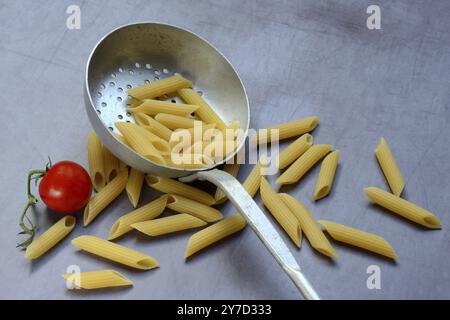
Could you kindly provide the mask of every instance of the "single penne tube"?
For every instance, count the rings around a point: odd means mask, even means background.
[[[236,159],[234,159],[234,163],[226,164],[223,166],[222,170],[230,174],[234,177],[237,177],[240,168],[240,164],[236,162]],[[216,204],[220,204],[224,203],[227,199],[227,197],[225,193],[219,188],[217,188],[216,191],[214,198]]]
[[[167,201],[167,207],[177,212],[182,213],[187,213],[207,222],[212,222],[217,221],[223,218],[222,213],[218,210],[196,201],[177,195],[170,194]]]
[[[75,288],[79,288],[88,290],[104,288],[124,286],[132,286],[133,282],[118,272],[113,270],[99,270],[97,271],[83,272],[79,273],[65,274],[63,276],[69,284]]]
[[[159,122],[170,129],[174,130],[180,128],[193,128],[197,120],[193,118],[191,118],[183,117],[165,113],[159,113],[155,116],[155,120]]]
[[[206,222],[189,214],[182,213],[171,216],[135,223],[131,226],[135,229],[149,236],[157,236],[180,231],[186,230],[203,226],[207,224]]]
[[[114,179],[117,175],[119,170],[120,170],[120,161],[105,147],[103,147],[104,166],[105,170],[106,183],[108,183]]]
[[[203,122],[208,123],[215,123],[218,129],[222,130],[227,128],[226,124],[222,119],[196,91],[192,89],[181,89],[177,92],[183,100],[188,103],[199,106],[195,113]]]
[[[330,191],[333,184],[335,174],[339,160],[340,156],[339,150],[336,150],[325,157],[322,163],[317,181],[313,195],[313,200],[316,201],[323,198],[328,195]]]
[[[353,228],[344,225],[329,221],[321,220],[318,222],[323,225],[328,234],[335,240],[341,242],[361,248],[387,257],[395,260],[398,257],[395,251],[389,243],[383,238],[377,235]]]
[[[293,142],[278,155],[277,160],[277,165],[279,169],[283,169],[290,165],[311,147],[313,143],[313,137],[309,134],[304,134]]]
[[[139,201],[142,189],[142,187],[144,179],[144,174],[138,170],[133,168],[131,168],[129,174],[128,180],[125,188],[129,201],[135,209]]]
[[[297,247],[301,246],[302,235],[302,231],[298,220],[278,195],[272,188],[268,182],[264,177],[261,177],[260,192],[261,198],[264,205],[285,231]]]
[[[244,189],[248,192],[251,197],[254,197],[258,191],[260,187],[261,177],[265,175],[266,168],[265,167],[267,163],[267,158],[262,158],[258,160],[258,161],[250,172],[249,174],[243,183],[243,185]]]
[[[174,179],[149,175],[146,175],[145,179],[148,186],[154,189],[164,193],[171,194],[180,195],[184,197],[204,204],[210,206],[215,203],[215,199],[211,195],[204,191]]]
[[[158,261],[152,257],[118,244],[90,235],[83,235],[72,240],[72,244],[76,247],[80,249],[103,258],[138,269],[147,270],[159,267]]]
[[[132,123],[120,122],[116,122],[116,126],[124,136],[127,142],[132,149],[145,158],[154,162],[158,164],[166,164],[160,150],[164,150],[167,146],[163,144],[156,141],[154,143],[150,142],[147,136],[148,131],[142,128],[137,125]]]
[[[239,214],[237,213],[227,218],[201,230],[191,236],[188,242],[185,252],[184,256],[185,260],[194,254],[211,245],[227,237],[244,229],[247,224],[244,218]]]
[[[319,252],[327,256],[332,257],[336,257],[337,255],[335,251],[318,224],[306,207],[297,199],[288,194],[284,193],[280,193],[278,196],[290,210],[292,214],[296,217],[299,222],[301,230],[305,235],[312,247]]]
[[[144,113],[136,113],[135,112],[134,117],[137,123],[144,128],[154,134],[168,142],[169,142],[173,131],[168,128]]]
[[[36,259],[43,255],[51,249],[63,239],[73,230],[75,226],[76,220],[73,216],[65,216],[53,225],[48,229],[38,238],[31,243],[27,248],[25,254],[25,258],[30,259]]]
[[[132,113],[143,113],[150,116],[154,116],[159,113],[163,113],[181,116],[185,117],[196,111],[199,107],[195,105],[188,104],[174,103],[167,101],[155,100],[151,99],[147,99],[142,101],[142,103],[134,107],[126,109]]]
[[[101,142],[99,138],[94,131],[91,131],[88,136],[88,154],[89,170],[92,183],[96,191],[100,191],[104,187],[106,183],[103,152],[103,147]]]
[[[113,180],[92,198],[86,206],[84,210],[83,216],[83,220],[84,226],[87,226],[124,190],[127,183],[128,178],[128,174],[127,170],[122,170]]]
[[[175,75],[148,84],[128,90],[128,95],[140,100],[145,99],[153,99],[162,96],[166,94],[171,93],[183,88],[187,88],[192,87],[192,82],[186,79],[180,75]]]
[[[375,155],[386,179],[393,194],[400,197],[405,185],[404,180],[401,173],[397,163],[385,139],[381,138],[379,143],[375,150]]]
[[[325,144],[318,144],[311,147],[292,164],[288,168],[276,181],[277,184],[292,184],[298,182],[316,163],[332,150],[333,146]]]
[[[168,195],[164,195],[129,213],[122,216],[114,222],[108,235],[108,240],[112,240],[117,238],[127,233],[133,229],[131,226],[132,224],[148,220],[154,219],[162,214],[166,206]]]
[[[364,189],[365,193],[370,200],[382,207],[403,217],[416,223],[431,229],[441,229],[442,227],[441,223],[437,217],[431,212],[395,195],[375,187],[369,187]]]
[[[319,117],[315,116],[303,118],[289,122],[273,126],[269,128],[265,129],[259,129],[257,137],[259,143],[268,143],[275,139],[281,140],[300,135],[310,132],[315,129],[319,122]]]

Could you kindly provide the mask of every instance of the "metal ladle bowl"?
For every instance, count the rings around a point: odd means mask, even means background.
[[[175,26],[157,23],[137,23],[119,27],[103,37],[94,48],[90,55],[87,63],[85,83],[85,104],[89,119],[95,131],[104,145],[119,159],[132,167],[149,174],[174,178],[185,177],[179,180],[187,182],[195,180],[207,180],[221,188],[247,221],[268,249],[306,298],[311,299],[319,299],[317,294],[302,273],[296,261],[283,241],[272,225],[243,187],[235,178],[223,171],[211,168],[197,169],[184,169],[168,167],[153,162],[141,156],[125,145],[111,133],[119,133],[114,123],[120,121],[134,121],[132,116],[126,110],[129,100],[127,90],[179,73],[194,83],[194,87],[227,124],[238,120],[245,133],[235,152],[229,155],[223,162],[235,156],[245,143],[250,119],[248,98],[241,80],[229,61],[215,48],[205,40],[193,33]],[[167,97],[174,103],[183,102],[176,97]]]

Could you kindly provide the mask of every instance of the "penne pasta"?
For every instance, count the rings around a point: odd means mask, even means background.
[[[276,181],[277,184],[292,184],[298,182],[314,165],[328,153],[334,148],[330,145],[324,144],[320,144],[318,145],[314,145],[311,147],[290,166]]]
[[[91,199],[84,209],[83,220],[84,226],[88,225],[110,204],[125,188],[128,178],[128,174],[127,170],[122,170],[113,180]]]
[[[383,238],[377,235],[373,234],[330,221],[320,220],[319,223],[323,225],[325,229],[328,233],[334,240],[358,247],[387,257],[395,260],[398,256],[390,244]]]
[[[234,177],[237,177],[240,168],[240,164],[236,163],[236,159],[234,159],[234,163],[228,164],[224,164],[222,170],[230,174]],[[215,203],[218,204],[224,203],[227,199],[227,197],[225,193],[219,188],[217,188],[216,191],[214,198],[215,198]]]
[[[99,138],[94,131],[91,131],[88,136],[88,154],[89,170],[92,183],[94,187],[97,192],[101,190],[105,186],[106,182],[105,173],[103,152],[103,148],[101,142]]]
[[[162,139],[163,139],[168,142],[169,142],[173,131],[168,128],[144,113],[136,113],[135,112],[134,117],[137,123],[144,128]]]
[[[268,159],[264,158],[265,159],[260,159],[255,165],[246,179],[243,184],[244,189],[248,192],[251,197],[254,197],[258,191],[260,187],[260,185],[261,177],[266,174],[264,174],[265,168],[263,167],[267,164],[264,162]]]
[[[65,274],[63,276],[67,282],[76,288],[80,288],[89,290],[96,289],[113,287],[126,286],[132,286],[133,282],[118,272],[113,270],[100,270],[96,271],[84,272],[79,273]]]
[[[140,100],[145,99],[151,99],[162,96],[166,94],[171,93],[183,88],[187,88],[192,87],[192,82],[186,79],[180,75],[175,75],[170,77],[169,77],[135,88],[128,90],[128,95]]]
[[[319,117],[315,116],[308,117],[299,119],[289,122],[273,126],[267,129],[259,129],[257,138],[259,143],[267,143],[271,142],[274,137],[272,139],[273,130],[278,137],[278,140],[283,140],[294,136],[298,136],[310,132],[315,129],[319,122]]]
[[[185,260],[194,254],[207,247],[231,235],[244,229],[247,224],[246,220],[239,214],[237,213],[223,220],[203,229],[200,231],[192,235],[189,240],[185,252],[184,256]]]
[[[307,209],[301,202],[290,195],[285,193],[282,193],[278,195],[283,202],[290,210],[292,214],[296,217],[299,222],[301,230],[305,235],[311,245],[314,249],[327,256],[332,257],[338,256],[316,221],[311,214]]]
[[[369,187],[364,189],[364,191],[368,198],[378,205],[403,217],[416,223],[431,229],[441,229],[442,227],[441,223],[437,217],[433,213],[395,195],[378,188],[374,187]]]
[[[72,244],[76,247],[80,249],[103,258],[138,269],[147,270],[159,267],[158,261],[152,257],[126,247],[91,235],[83,235],[72,240]]]
[[[322,163],[317,181],[314,192],[313,196],[313,200],[316,201],[328,195],[330,191],[333,184],[335,174],[339,160],[340,156],[339,150],[335,151],[326,156]]]
[[[218,129],[223,130],[228,128],[222,119],[197,92],[192,89],[182,89],[177,92],[183,100],[188,103],[199,106],[195,113],[203,122],[208,123],[215,123]]]
[[[106,183],[108,183],[112,181],[117,175],[119,170],[120,170],[120,161],[105,147],[103,147],[104,168]]]
[[[195,124],[195,122],[199,122],[200,121],[193,119],[195,118],[190,118],[173,115],[165,113],[159,113],[155,116],[155,120],[157,121],[168,128],[174,130],[180,128],[193,128]]]
[[[203,226],[207,224],[206,222],[189,214],[180,213],[175,215],[142,222],[132,224],[133,228],[149,236],[157,236],[180,231],[186,230]]]
[[[133,123],[120,122],[116,122],[116,126],[124,136],[127,142],[133,150],[142,156],[156,163],[165,165],[166,163],[160,151],[166,150],[167,146],[157,141],[151,143],[147,135],[149,132],[144,129]]]
[[[309,134],[304,134],[293,142],[278,155],[277,160],[277,165],[279,169],[283,169],[290,165],[311,147],[313,143],[313,137]]]
[[[162,214],[166,206],[168,195],[163,195],[157,199],[129,213],[124,215],[117,219],[111,228],[108,236],[108,240],[112,240],[117,238],[125,234],[133,229],[131,226],[132,224],[148,220],[154,219]]]
[[[210,206],[215,203],[215,199],[211,195],[204,191],[174,179],[167,178],[155,176],[147,175],[146,180],[148,186],[154,189],[164,193],[171,194],[180,195],[184,197],[204,204]]]
[[[286,205],[272,188],[268,182],[264,177],[261,177],[260,192],[261,198],[264,205],[270,212],[277,221],[285,231],[298,248],[301,246],[302,234],[301,228],[298,220]]]
[[[144,174],[138,170],[133,168],[131,168],[129,174],[128,180],[125,188],[129,201],[135,209],[139,201],[142,189],[142,187],[144,179]]]
[[[387,143],[384,138],[381,138],[379,143],[375,151],[375,155],[393,194],[400,197],[405,185],[402,175],[395,159]]]
[[[150,116],[154,116],[160,113],[164,113],[169,114],[186,117],[196,111],[199,107],[195,105],[177,103],[173,103],[168,101],[154,100],[150,99],[146,99],[140,104],[134,107],[128,108],[127,110],[132,113],[136,114],[137,113],[143,113]]]
[[[32,242],[27,248],[25,254],[25,258],[30,259],[36,259],[46,253],[63,239],[75,228],[76,219],[72,216],[69,215],[64,217],[57,222],[43,233],[40,237]]]
[[[187,213],[207,222],[212,222],[217,221],[223,218],[222,213],[218,210],[208,206],[196,201],[183,197],[179,195],[170,194],[167,203],[167,207],[177,212],[182,213]]]

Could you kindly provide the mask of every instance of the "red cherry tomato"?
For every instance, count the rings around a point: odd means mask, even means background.
[[[57,212],[65,214],[72,213],[81,209],[87,204],[91,196],[92,190],[92,184],[89,175],[83,167],[76,163],[71,161],[62,161],[55,164],[46,172],[39,185],[39,193],[42,200],[46,205],[49,208]]]

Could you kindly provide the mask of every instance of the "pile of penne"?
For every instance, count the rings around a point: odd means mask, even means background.
[[[96,193],[85,208],[83,218],[84,226],[88,226],[95,218],[125,190],[134,209],[116,220],[111,227],[107,240],[90,235],[79,236],[71,241],[73,245],[94,255],[137,269],[147,270],[160,266],[155,258],[113,242],[134,229],[150,237],[197,228],[203,228],[189,237],[184,256],[185,260],[210,245],[245,228],[247,222],[238,212],[224,219],[222,214],[215,206],[228,200],[222,190],[217,189],[214,195],[179,180],[144,174],[133,168],[129,168],[104,147],[95,133],[91,132],[88,137],[88,154],[90,174]],[[237,125],[226,125],[200,96],[190,88],[192,83],[180,76],[174,76],[128,91],[132,97],[139,100],[139,105],[131,108],[138,124],[122,122],[115,124],[122,134],[115,136],[144,157],[160,164],[180,166],[171,162],[169,154],[172,150],[170,142],[175,129],[190,130],[193,119],[189,116],[193,112],[201,119],[203,128],[236,129]],[[364,249],[394,259],[398,256],[390,244],[380,236],[330,221],[316,221],[313,216],[299,200],[286,193],[277,193],[265,178],[268,159],[261,157],[242,184],[253,198],[259,190],[262,202],[297,247],[301,246],[303,233],[315,250],[329,257],[337,257],[336,252],[320,227],[319,222],[332,239]],[[257,143],[263,143],[295,137],[299,137],[275,157],[277,168],[283,171],[275,182],[280,185],[297,183],[309,170],[322,160],[318,177],[313,193],[313,200],[317,201],[327,196],[331,191],[340,156],[339,150],[332,151],[333,146],[325,144],[313,144],[313,138],[310,132],[319,124],[319,118],[314,116],[260,130],[257,136]],[[392,192],[373,187],[363,189],[367,196],[375,203],[403,217],[428,228],[439,229],[441,225],[437,217],[430,212],[400,197],[404,186],[402,175],[386,141],[382,139],[374,152]],[[95,271],[64,275],[68,282],[85,289],[133,285],[131,281],[117,271],[106,269]],[[36,259],[48,251],[73,230],[76,222],[74,217],[67,215],[46,231],[28,247],[25,256],[30,259]],[[144,183],[162,194],[159,198],[138,207],[142,189]],[[171,103],[153,99],[176,91],[188,104]],[[239,171],[239,164],[224,164],[221,169],[236,177]],[[175,214],[161,217],[167,208]],[[202,158],[200,166],[211,165]],[[189,140],[190,147],[199,141]]]

